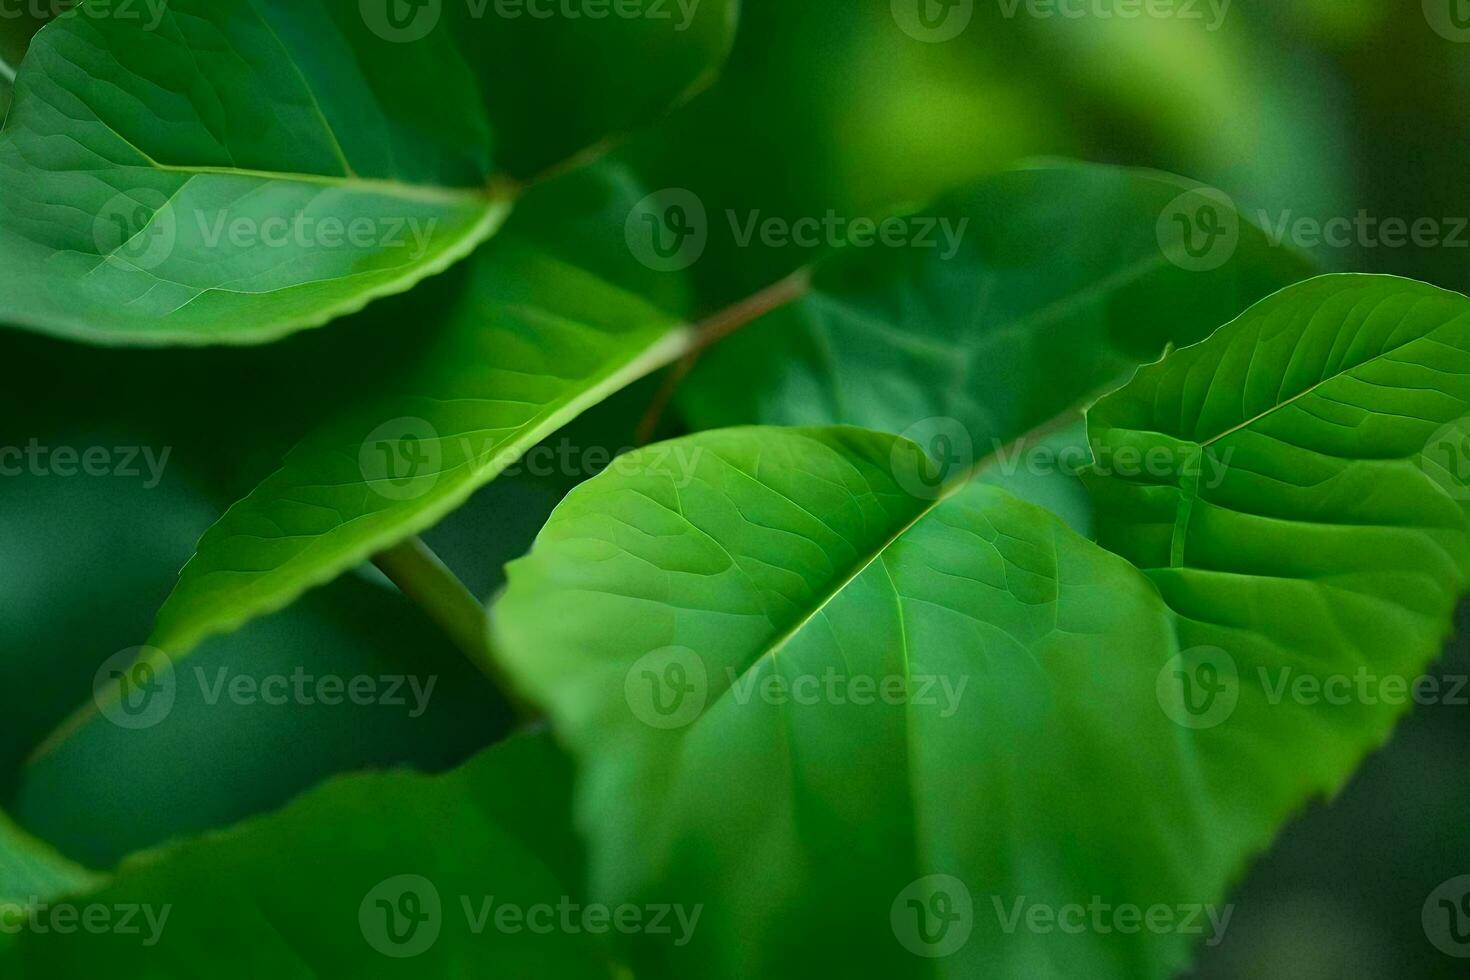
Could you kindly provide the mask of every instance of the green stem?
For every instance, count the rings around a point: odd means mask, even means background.
[[[412,537],[373,558],[373,562],[401,591],[435,621],[476,667],[495,684],[520,721],[528,721],[538,717],[538,712],[520,699],[511,680],[501,667],[489,640],[485,608],[433,551],[419,537]]]

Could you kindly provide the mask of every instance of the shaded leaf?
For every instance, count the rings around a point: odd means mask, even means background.
[[[1267,294],[1311,274],[1305,258],[1268,243],[1264,234],[1196,184],[1169,175],[1104,166],[1048,164],[998,175],[942,198],[906,221],[914,243],[901,248],[851,247],[817,265],[810,295],[756,321],[708,353],[680,393],[680,406],[698,429],[749,423],[792,425],[851,424],[899,434],[934,418],[953,419],[981,455],[1125,378],[1137,364],[1157,358],[1167,346],[1193,343]],[[1196,245],[1213,244],[1202,265],[1183,252],[1175,217],[1193,220],[1201,208],[1218,218],[1222,232],[1212,240],[1196,230]]]
[[[1330,276],[1293,287],[1259,304],[1201,345],[1176,352],[1100,403],[1089,420],[1098,534],[1118,555],[1078,537],[1052,515],[966,474],[933,493],[921,478],[930,465],[915,444],[855,429],[735,429],[706,433],[646,451],[699,457],[686,481],[639,457],[573,491],[511,578],[495,618],[508,663],[549,710],[585,769],[578,817],[593,843],[592,887],[598,896],[700,896],[721,926],[684,951],[639,948],[640,962],[688,976],[803,975],[816,968],[905,976],[1050,975],[1169,976],[1228,925],[1227,887],[1305,800],[1338,791],[1366,752],[1382,744],[1409,698],[1306,699],[1282,693],[1281,679],[1369,676],[1406,689],[1439,651],[1470,575],[1470,467],[1459,456],[1470,399],[1470,300],[1404,280]],[[1166,909],[1168,929],[1128,931],[1116,916]],[[1081,915],[1080,930],[1055,925]]]
[[[105,887],[69,899],[74,906],[140,907],[136,933],[82,931],[66,935],[25,930],[1,961],[7,976],[39,979],[101,971],[119,977],[408,976],[504,975],[611,976],[610,964],[588,932],[534,933],[522,919],[520,930],[499,929],[493,916],[502,907],[558,906],[579,896],[580,849],[566,822],[569,768],[545,736],[527,736],[499,746],[442,778],[399,774],[342,778],[311,792],[282,811],[221,833],[137,855]],[[492,916],[474,926],[488,897]]]
[[[476,6],[482,16],[443,17],[439,2],[412,8],[433,19],[426,32],[393,26],[391,4],[340,0],[303,4],[274,0],[172,0],[167,4],[90,0],[85,10],[65,13],[39,34],[16,81],[15,106],[0,137],[0,255],[13,275],[0,317],[15,325],[105,343],[256,343],[326,322],[450,266],[499,228],[517,191],[508,174],[515,156],[506,148],[525,112],[507,109],[508,92],[534,104],[537,87],[581,85],[557,75],[599,57],[603,63],[638,60],[609,36],[562,18],[528,27]],[[575,135],[590,141],[645,115],[652,103],[672,101],[716,65],[733,26],[733,5],[715,2],[692,33],[663,28],[680,57],[638,68],[632,87],[611,86],[606,95],[621,111],[587,110]],[[616,97],[627,90],[642,93],[633,115]],[[540,45],[516,43],[530,29]],[[547,46],[568,44],[548,60]]]

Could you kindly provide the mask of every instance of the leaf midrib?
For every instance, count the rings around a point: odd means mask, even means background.
[[[1240,431],[1247,429],[1278,411],[1310,395],[1331,382],[1354,377],[1355,372],[1417,343],[1432,338],[1450,324],[1470,314],[1463,313],[1456,317],[1438,324],[1427,332],[1416,335],[1395,346],[1382,350],[1368,358],[1346,366],[1312,384],[1305,389],[1271,406],[1218,434],[1198,443],[1201,448],[1206,448]]]

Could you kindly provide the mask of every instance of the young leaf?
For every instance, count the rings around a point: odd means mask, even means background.
[[[922,421],[944,418],[989,449],[1122,380],[1139,364],[1159,357],[1167,346],[1194,343],[1265,295],[1312,274],[1309,262],[1296,252],[1269,244],[1264,233],[1241,217],[1222,195],[1172,175],[1098,165],[1050,163],[991,177],[944,197],[905,220],[915,243],[903,248],[851,247],[817,265],[810,294],[748,326],[709,352],[679,394],[684,415],[697,429],[743,424],[810,425],[849,424],[901,434]],[[1186,250],[1182,230],[1189,229],[1197,259]],[[1190,223],[1220,231],[1209,235]]]
[[[16,80],[14,107],[0,141],[0,255],[9,276],[0,321],[103,343],[256,343],[329,321],[446,268],[495,231],[511,206],[517,154],[503,144],[517,133],[522,113],[506,110],[508,88],[529,102],[550,75],[557,91],[573,83],[557,74],[643,57],[567,20],[521,27],[480,3],[443,18],[443,3],[411,5],[412,23],[399,25],[394,1],[172,0],[166,4],[92,0],[39,32]],[[711,70],[732,27],[731,3],[715,3],[705,13],[700,30],[674,35],[666,44],[691,49],[610,89],[609,98],[636,92],[641,112],[664,95],[671,101]],[[631,121],[626,111],[583,117],[577,136],[594,140]],[[539,163],[548,150],[533,132],[526,148]],[[540,47],[514,43],[532,29],[540,34]],[[565,41],[559,57],[545,58],[545,47]]]
[[[1339,789],[1363,754],[1383,741],[1407,700],[1293,698],[1280,678],[1371,675],[1406,687],[1438,651],[1470,572],[1470,467],[1436,454],[1460,448],[1470,400],[1470,300],[1402,280],[1334,276],[1293,287],[1253,308],[1202,345],[1173,354],[1099,406],[1091,426],[1100,537],[1150,572],[1072,533],[1055,516],[968,476],[934,490],[923,451],[902,439],[854,429],[736,429],[711,432],[640,452],[572,493],[511,577],[495,618],[508,664],[546,705],[585,769],[578,814],[593,843],[593,887],[598,896],[700,896],[721,928],[682,951],[642,949],[639,955],[685,976],[802,975],[814,968],[905,976],[1168,976],[1228,925],[1227,885],[1306,799]],[[1127,929],[1156,908],[1168,929]]]
[[[282,607],[300,595],[439,521],[536,443],[603,398],[688,351],[694,333],[676,316],[628,291],[623,281],[640,288],[648,271],[628,256],[617,226],[618,262],[606,259],[607,247],[578,240],[577,233],[615,202],[636,193],[606,172],[571,179],[575,207],[567,205],[560,184],[543,189],[551,205],[530,207],[525,223],[473,256],[462,292],[438,324],[423,325],[432,334],[423,359],[394,384],[366,396],[292,449],[281,469],[229,510],[206,534],[162,610],[149,643],[178,658],[203,639]]]
[[[442,778],[403,774],[347,777],[325,784],[278,813],[208,837],[179,843],[133,857],[106,886],[68,899],[77,908],[133,909],[130,930],[23,930],[10,951],[0,952],[0,973],[22,980],[100,973],[161,978],[295,976],[413,977],[462,975],[611,977],[611,964],[589,931],[543,930],[537,907],[550,906],[554,923],[567,903],[580,901],[580,847],[566,823],[569,768],[546,735],[513,739]],[[506,907],[519,912],[515,929],[496,918]]]

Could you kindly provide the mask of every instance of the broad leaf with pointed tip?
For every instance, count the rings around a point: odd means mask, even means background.
[[[664,285],[651,285],[624,245],[622,226],[602,220],[610,210],[625,216],[638,193],[617,170],[600,169],[545,186],[506,235],[491,243],[468,263],[463,289],[438,322],[420,326],[429,336],[421,361],[311,434],[288,455],[281,469],[228,511],[204,536],[158,618],[150,644],[179,658],[203,639],[268,613],[438,521],[517,460],[520,454],[620,388],[678,357],[692,342],[692,332],[679,317],[642,297],[646,293],[674,306],[681,300]],[[582,237],[588,227],[600,230],[590,239]]]
[[[85,8],[64,14],[38,33],[15,82],[15,103],[0,142],[0,258],[8,271],[0,322],[102,343],[257,343],[321,324],[447,268],[496,230],[509,210],[519,163],[577,150],[518,124],[524,113],[507,109],[509,88],[530,103],[550,74],[557,88],[576,84],[556,73],[643,56],[563,19],[537,26],[540,48],[515,43],[527,29],[494,14],[444,16],[438,3],[413,8],[433,23],[398,25],[392,1],[172,0],[166,4],[89,0]],[[733,2],[711,4],[694,32],[670,33],[682,56],[641,69],[606,94],[623,112],[587,112],[576,135],[589,142],[635,121],[617,96],[638,96],[638,114],[680,98],[719,61],[733,25]],[[545,56],[558,39],[567,42],[556,57]],[[503,144],[519,136],[520,152]]]
[[[1438,652],[1470,573],[1470,466],[1437,458],[1470,413],[1470,300],[1399,279],[1317,279],[1268,298],[1199,346],[1176,352],[1101,403],[1090,422],[1099,535],[1121,555],[1079,537],[1053,515],[980,480],[957,479],[933,491],[923,450],[899,438],[855,429],[729,429],[649,449],[572,493],[511,577],[495,619],[508,664],[547,707],[584,768],[579,817],[593,844],[593,892],[602,899],[705,900],[712,928],[684,950],[637,948],[636,957],[686,976],[805,976],[812,968],[900,976],[1168,976],[1186,963],[1191,946],[1224,928],[1226,888],[1297,807],[1342,785],[1363,755],[1384,741],[1405,702],[1374,698],[1342,704],[1279,697],[1279,674],[1352,675],[1361,668],[1406,685]],[[1102,927],[1031,929],[1034,914],[1077,908],[1089,924],[1102,906]],[[1168,909],[1172,930],[1118,929],[1118,910]],[[699,459],[688,479],[658,464],[676,451]]]
[[[1167,174],[1088,164],[1048,164],[1000,174],[940,198],[911,222],[922,243],[902,248],[849,248],[817,265],[810,294],[748,326],[708,353],[679,394],[682,411],[698,429],[741,424],[813,425],[850,424],[899,434],[935,418],[951,419],[984,452],[1120,381],[1139,364],[1159,357],[1167,346],[1192,344],[1260,298],[1312,273],[1304,257],[1268,242],[1265,234],[1197,184]],[[1215,209],[1222,231],[1200,261],[1183,251],[1176,217],[1193,218],[1199,208]]]
[[[550,906],[553,925],[566,902],[580,902],[581,850],[567,823],[570,768],[545,735],[516,738],[440,778],[400,774],[344,777],[324,785],[277,813],[208,837],[178,842],[134,857],[105,885],[70,898],[75,906],[135,907],[135,930],[22,931],[9,951],[0,952],[0,973],[23,980],[92,974],[161,978],[295,976],[449,977],[462,975],[611,977],[612,963],[590,930],[544,932],[536,907]],[[517,929],[502,927],[494,917],[507,905],[522,910]]]

